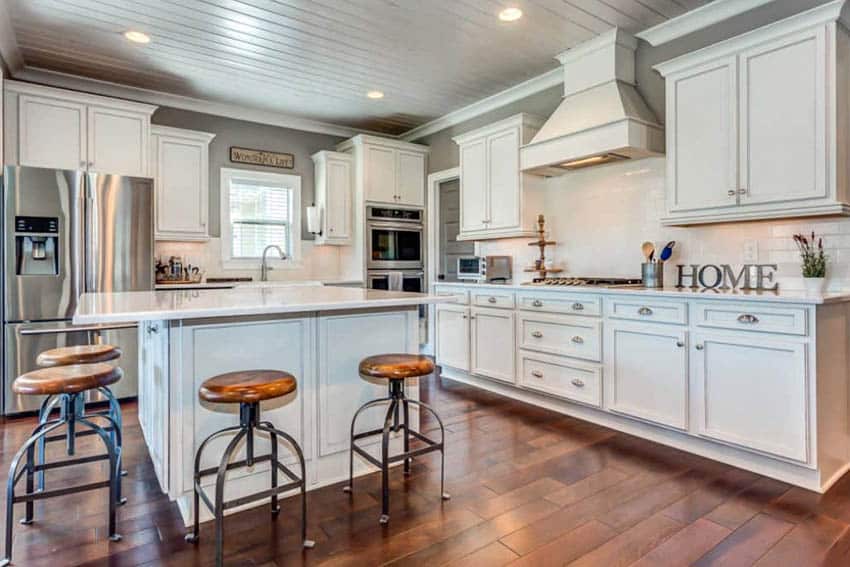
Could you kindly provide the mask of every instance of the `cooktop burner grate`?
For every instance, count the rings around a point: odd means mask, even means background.
[[[546,278],[536,278],[528,285],[547,286],[597,286],[601,287],[616,286],[641,286],[643,281],[639,278],[583,277],[548,277]]]

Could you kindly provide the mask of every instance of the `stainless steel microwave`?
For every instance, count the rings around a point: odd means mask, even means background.
[[[457,277],[461,280],[470,280],[488,282],[508,282],[512,277],[512,257],[507,255],[501,256],[490,255],[492,256],[469,256],[459,258],[457,262]]]

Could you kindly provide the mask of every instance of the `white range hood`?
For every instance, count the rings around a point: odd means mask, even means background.
[[[664,130],[635,87],[634,70],[636,39],[615,27],[608,32],[564,52],[556,58],[563,64],[564,80],[564,98],[558,107],[528,144],[521,149],[521,170],[544,175],[559,175],[574,169],[625,159],[634,159],[664,154]]]

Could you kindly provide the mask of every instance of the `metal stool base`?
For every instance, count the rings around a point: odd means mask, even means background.
[[[194,470],[194,520],[193,531],[184,537],[185,541],[194,544],[199,543],[200,505],[201,500],[215,517],[216,547],[216,566],[223,566],[223,523],[225,510],[267,498],[271,498],[271,511],[273,518],[279,514],[278,495],[284,492],[299,488],[301,493],[302,507],[302,544],[304,548],[314,548],[315,542],[306,538],[307,523],[305,462],[302,451],[296,440],[286,433],[275,428],[271,421],[260,422],[260,410],[259,403],[240,403],[240,425],[223,429],[208,436],[199,447],[195,457]],[[269,460],[271,467],[271,488],[251,495],[224,501],[224,483],[227,471],[238,468],[247,467]],[[200,470],[201,457],[204,449],[211,439],[228,432],[236,432],[223,453],[219,466]],[[288,442],[297,456],[300,467],[300,477],[278,460],[278,437]],[[269,455],[258,456],[254,455],[254,439],[256,430],[263,432],[271,436],[271,451]],[[201,486],[201,478],[216,474],[215,499],[211,501]],[[234,462],[229,462],[243,438],[246,440],[246,459]],[[278,472],[283,474],[291,481],[282,485],[278,484]]]
[[[382,474],[382,513],[379,519],[379,524],[386,525],[389,521],[389,465],[403,460],[404,475],[410,475],[410,464],[414,458],[438,450],[441,454],[441,500],[448,500],[452,497],[445,491],[445,455],[444,451],[445,431],[444,425],[434,409],[423,402],[407,398],[404,393],[404,379],[392,379],[389,383],[389,397],[370,401],[359,408],[352,419],[350,442],[350,457],[349,484],[343,488],[344,493],[353,494],[353,459],[355,453],[371,464],[379,468]],[[441,436],[438,442],[409,427],[409,404],[413,404],[433,414],[439,424]],[[389,404],[382,428],[354,434],[357,418],[365,409],[385,403]],[[360,440],[378,435],[382,436],[381,460],[377,459],[355,443]],[[404,431],[404,441],[403,452],[393,456],[389,455],[390,432]],[[426,446],[410,450],[410,437],[423,442]],[[398,416],[401,409],[403,420]]]

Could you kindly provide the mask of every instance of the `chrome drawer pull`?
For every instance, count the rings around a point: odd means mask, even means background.
[[[574,343],[578,344],[582,344],[584,343],[584,339],[580,336],[573,336],[571,340]]]
[[[571,380],[571,383],[575,386],[581,388],[585,386],[585,382],[580,379],[576,378]]]
[[[572,305],[572,309],[576,311],[582,311],[584,308],[583,304],[579,303],[575,303]]]
[[[645,306],[638,309],[638,314],[644,316],[648,316],[653,314],[653,310],[650,308]]]
[[[542,338],[543,336],[542,332],[538,331],[535,331],[531,333],[531,336],[535,338]]]
[[[698,350],[702,351],[704,348],[705,347],[701,344],[697,344],[695,347],[697,351]]]
[[[488,302],[492,304],[495,304],[497,301],[498,300],[494,297],[490,297],[489,299],[488,297]]]
[[[738,322],[746,324],[755,324],[759,322],[759,320],[757,316],[750,314],[742,314],[737,317]]]
[[[541,378],[543,377],[543,373],[540,371],[533,371],[532,370],[531,375],[536,378]]]
[[[541,307],[543,306],[543,302],[539,300],[535,299],[532,303],[533,306],[536,307]]]

